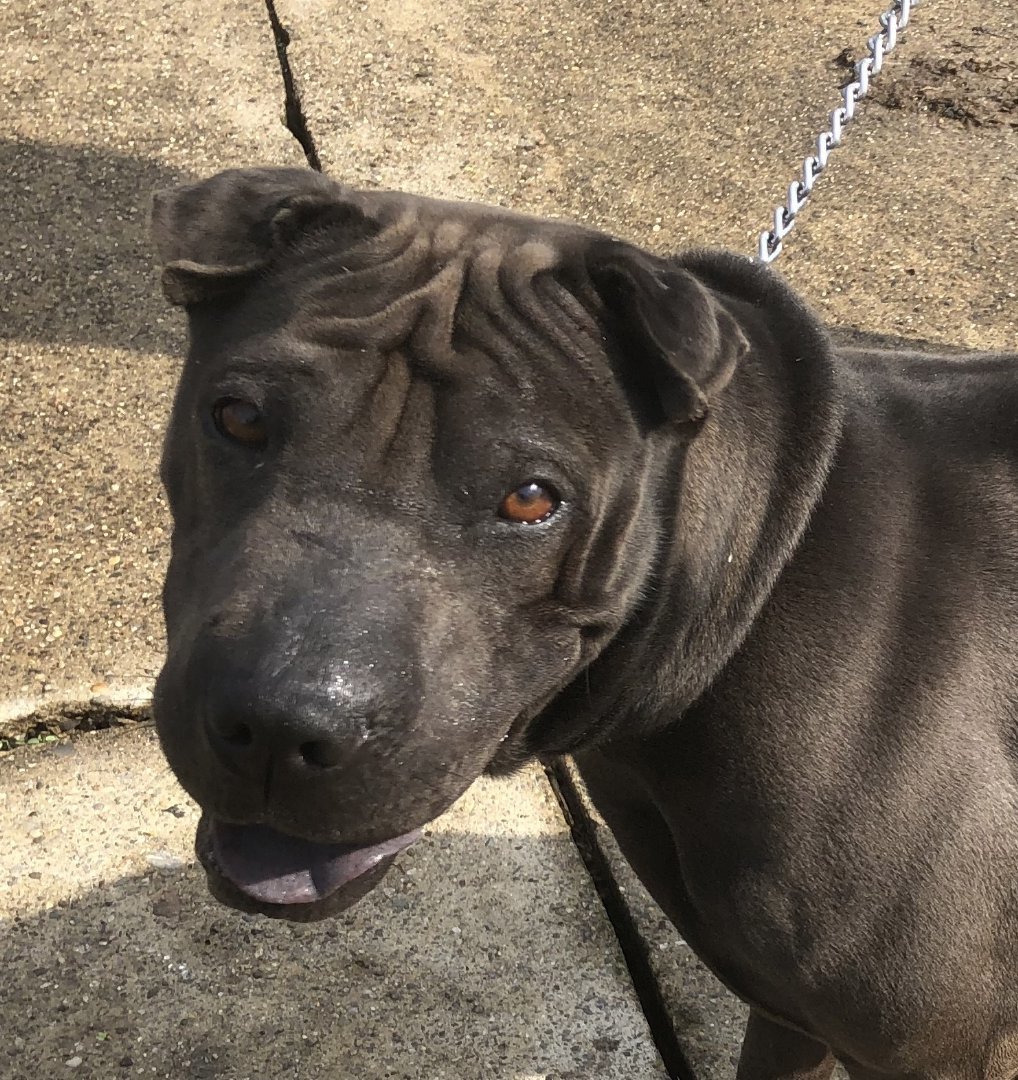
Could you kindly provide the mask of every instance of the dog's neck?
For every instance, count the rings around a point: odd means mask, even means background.
[[[841,420],[834,357],[823,329],[778,279],[739,260],[708,276],[695,255],[685,262],[737,318],[751,348],[689,448],[675,447],[660,456],[658,506],[665,507],[662,545],[642,603],[589,667],[546,707],[535,726],[535,749],[542,753],[565,752],[586,744],[585,731],[598,730],[606,740],[642,735],[671,725],[700,697],[737,650],[800,541],[825,485],[839,438]]]

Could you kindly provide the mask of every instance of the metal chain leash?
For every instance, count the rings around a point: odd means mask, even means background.
[[[896,46],[898,31],[908,26],[911,10],[923,0],[896,0],[891,9],[879,16],[881,31],[868,39],[870,54],[855,63],[855,78],[841,89],[844,104],[831,111],[829,118],[830,127],[817,137],[815,154],[804,159],[801,179],[790,183],[786,203],[775,208],[773,228],[763,231],[760,235],[756,261],[767,264],[774,261],[782,251],[784,238],[793,228],[797,214],[802,210],[811,195],[816,182],[828,164],[831,151],[841,143],[845,127],[854,118],[857,103],[869,93],[871,77],[880,72],[885,58]]]

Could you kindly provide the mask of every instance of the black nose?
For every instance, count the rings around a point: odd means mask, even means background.
[[[375,675],[366,668],[358,672],[344,667],[342,677],[318,676],[313,682],[294,677],[267,679],[233,673],[225,678],[222,672],[206,687],[204,724],[208,742],[217,757],[231,772],[252,777],[285,773],[293,780],[345,765],[360,748],[388,727],[395,729],[411,724],[417,708],[412,678],[397,676],[390,680]]]
[[[244,768],[258,768],[270,760],[299,767],[301,763],[312,768],[332,768],[343,762],[351,742],[330,730],[329,719],[321,706],[307,698],[298,698],[287,707],[262,699],[255,704],[235,702],[227,704],[206,718],[206,729],[210,745],[226,764]]]

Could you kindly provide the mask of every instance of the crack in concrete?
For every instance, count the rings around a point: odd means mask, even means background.
[[[100,701],[91,701],[79,704],[64,702],[42,707],[18,720],[16,725],[8,723],[0,737],[0,757],[24,745],[61,741],[65,737],[82,733],[100,731],[152,722],[150,707]]]
[[[284,88],[284,107],[285,125],[300,145],[310,167],[316,171],[321,172],[322,168],[317,149],[307,123],[300,95],[289,60],[288,49],[291,42],[290,34],[281,22],[275,7],[274,0],[265,0],[270,25],[272,30]]]
[[[693,1071],[679,1041],[672,1018],[650,963],[647,945],[638,931],[597,836],[596,829],[585,808],[583,799],[564,763],[556,762],[543,767],[571,832],[573,840],[615,933],[652,1038],[670,1080],[695,1080]]]

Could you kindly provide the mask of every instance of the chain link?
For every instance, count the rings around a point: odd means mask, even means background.
[[[804,158],[801,180],[794,181],[789,185],[786,203],[775,208],[773,227],[760,233],[756,261],[767,264],[774,261],[782,251],[784,238],[794,226],[796,217],[808,201],[816,182],[827,166],[831,151],[841,143],[845,127],[855,117],[857,104],[869,93],[871,77],[880,72],[885,58],[896,46],[899,31],[908,25],[911,12],[922,0],[896,0],[891,9],[878,17],[882,30],[868,39],[870,54],[855,63],[855,78],[841,89],[843,103],[829,114],[830,127],[817,136],[815,153]]]

